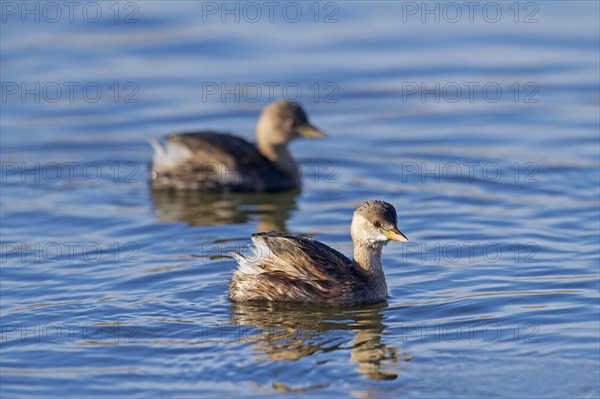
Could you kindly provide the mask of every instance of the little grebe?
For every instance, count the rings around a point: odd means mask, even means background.
[[[288,151],[287,144],[297,138],[320,138],[326,135],[310,124],[306,114],[299,104],[293,102],[281,100],[268,105],[263,109],[256,126],[256,146],[241,138],[226,134],[207,131],[203,132],[175,134],[168,136],[165,146],[152,138],[151,143],[155,151],[151,164],[152,189],[187,189],[214,192],[263,192],[288,190],[300,187],[301,172]]]
[[[402,242],[408,241],[405,235],[398,230],[396,209],[390,204],[384,201],[375,200],[365,202],[354,211],[351,227],[351,234],[354,246],[354,259],[352,260],[328,246],[313,239],[281,234],[274,232],[253,234],[251,238],[255,247],[255,256],[249,257],[234,252],[234,256],[239,266],[234,272],[229,287],[229,298],[235,302],[259,300],[325,304],[336,305],[356,304],[382,301],[388,296],[387,286],[381,263],[382,248],[391,240]]]

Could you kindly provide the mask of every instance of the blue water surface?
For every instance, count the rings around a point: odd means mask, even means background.
[[[0,40],[2,61],[1,158],[0,396],[5,397],[504,397],[598,397],[600,393],[600,289],[599,5],[596,1],[478,2],[470,9],[461,2],[274,2],[272,11],[263,2],[76,2],[72,15],[64,3],[3,2]],[[219,255],[230,249],[248,251],[250,233],[273,230],[312,236],[350,255],[353,250],[348,229],[354,207],[366,199],[383,199],[397,206],[400,227],[411,243],[387,245],[383,259],[391,297],[386,303],[360,307],[332,308],[259,304],[235,306],[227,300],[227,282],[235,261]],[[301,101],[314,123],[329,133],[327,140],[295,142],[290,149],[303,168],[302,191],[267,195],[212,195],[151,192],[148,185],[149,137],[201,128],[225,130],[252,140],[257,115],[265,104],[280,97]]]

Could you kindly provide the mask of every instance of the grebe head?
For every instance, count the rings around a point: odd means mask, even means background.
[[[378,243],[384,244],[391,240],[401,242],[407,242],[408,238],[397,228],[397,216],[395,208],[390,204],[386,202],[378,200],[371,200],[363,203],[355,210],[352,221],[351,230],[352,240],[357,244],[374,245]]]
[[[298,103],[284,100],[281,100],[268,105],[264,108],[259,117],[256,128],[257,142],[259,146],[267,146],[271,147],[284,145],[297,138],[321,138],[327,135],[310,124],[306,114],[302,108]]]

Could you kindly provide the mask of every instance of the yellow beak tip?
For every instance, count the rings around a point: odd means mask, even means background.
[[[409,241],[407,237],[402,233],[398,230],[398,232],[390,231],[383,230],[384,235],[389,239],[394,241],[401,242],[407,242]]]

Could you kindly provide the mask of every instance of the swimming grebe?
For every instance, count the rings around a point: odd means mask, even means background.
[[[383,201],[376,200],[365,202],[355,210],[351,225],[351,234],[354,247],[354,259],[350,260],[346,256],[328,246],[313,239],[281,234],[274,232],[253,234],[251,238],[255,247],[254,257],[233,253],[239,266],[233,273],[229,286],[229,299],[235,302],[261,300],[325,304],[336,305],[355,304],[382,301],[387,297],[387,286],[381,263],[381,254],[383,246],[390,240],[405,242],[409,240],[397,228],[397,216],[394,206]]]
[[[326,135],[310,124],[306,114],[299,104],[293,102],[281,100],[266,106],[261,113],[256,126],[257,147],[243,139],[228,134],[209,132],[175,134],[168,136],[165,146],[154,140],[150,141],[155,150],[151,166],[151,184],[153,189],[171,188],[218,192],[252,192],[281,191],[300,187],[300,169],[287,150],[287,144],[297,138],[320,138]]]

